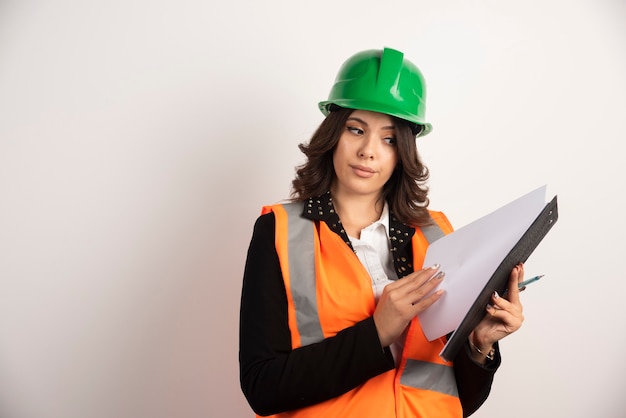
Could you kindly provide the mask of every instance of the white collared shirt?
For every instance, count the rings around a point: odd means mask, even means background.
[[[360,238],[349,237],[357,256],[370,275],[376,301],[378,301],[384,287],[388,284],[397,279],[390,250],[389,241],[389,210],[387,202],[385,202],[380,218],[365,228],[361,230]]]
[[[372,224],[361,230],[360,238],[349,237],[356,254],[361,262],[368,272],[372,280],[372,285],[376,303],[378,301],[385,286],[398,279],[394,266],[389,243],[389,210],[387,202],[385,202],[380,218]],[[394,359],[399,360],[404,343],[404,335],[390,346]]]

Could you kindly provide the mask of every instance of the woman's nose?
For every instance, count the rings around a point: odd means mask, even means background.
[[[359,149],[358,154],[360,158],[370,159],[374,158],[374,153],[375,155],[373,141],[371,137],[368,137],[363,140],[361,147]]]

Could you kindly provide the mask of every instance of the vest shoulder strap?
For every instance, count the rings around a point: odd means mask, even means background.
[[[299,337],[299,345],[305,346],[323,340],[324,336],[319,318],[316,291],[315,238],[315,227],[312,221],[302,217],[303,202],[291,202],[273,206],[269,209],[275,213],[277,225],[277,234],[286,225],[287,242],[284,260],[287,260],[288,266],[283,272],[285,284],[288,289],[288,293],[295,307],[295,316]],[[278,240],[286,237],[277,237]]]

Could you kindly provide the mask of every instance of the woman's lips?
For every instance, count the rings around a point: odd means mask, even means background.
[[[353,171],[357,176],[365,178],[369,178],[373,176],[375,172],[372,168],[364,166],[358,165],[351,165],[351,167]]]

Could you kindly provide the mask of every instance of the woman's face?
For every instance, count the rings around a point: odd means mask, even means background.
[[[398,153],[396,143],[396,130],[393,119],[387,115],[370,111],[356,110],[348,117],[343,131],[333,152],[333,164],[336,176],[332,187],[333,195],[352,196],[370,195],[377,198],[381,195],[383,187],[391,176],[396,166],[398,159]]]

